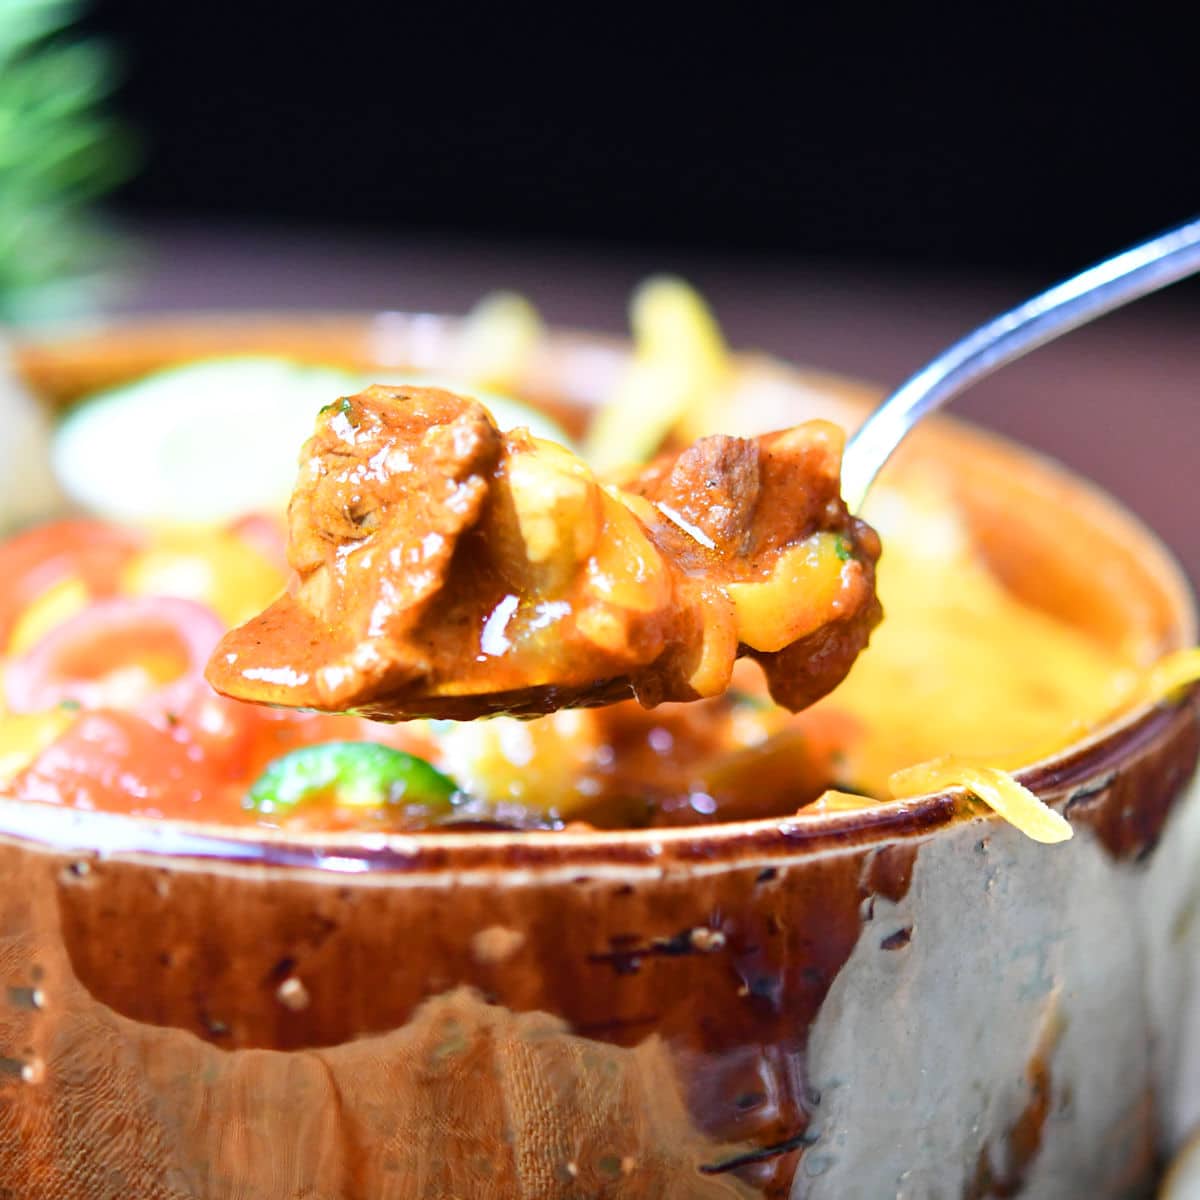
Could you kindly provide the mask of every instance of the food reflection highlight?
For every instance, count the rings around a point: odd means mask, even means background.
[[[142,495],[173,499],[137,520],[88,469],[113,460],[104,445],[144,427],[128,413],[157,393],[156,412],[173,413],[176,424],[146,423],[147,449],[204,424],[215,377],[251,441],[261,361],[229,360],[173,369],[82,404],[60,424],[56,458],[67,492],[96,513],[21,533],[0,549],[8,589],[0,608],[5,712],[0,719],[0,784],[17,797],[95,809],[293,829],[622,828],[704,823],[871,806],[880,799],[961,785],[1040,841],[1062,840],[1070,826],[1006,774],[1073,742],[1126,707],[1162,699],[1195,679],[1198,663],[1185,654],[1148,672],[1138,647],[1111,646],[1017,600],[992,574],[955,507],[949,483],[931,473],[879,485],[866,515],[885,541],[877,583],[887,617],[840,687],[797,714],[773,704],[756,666],[740,661],[722,695],[646,710],[633,702],[518,721],[505,716],[469,725],[431,718],[386,727],[346,715],[295,713],[249,705],[215,695],[195,669],[200,638],[210,650],[223,629],[246,620],[282,590],[286,574],[281,471],[268,472],[273,505],[263,509],[265,479],[237,469],[224,487],[148,487]],[[716,431],[748,435],[738,397],[754,384],[753,369],[728,356],[702,303],[675,282],[643,288],[635,306],[636,353],[583,443],[591,463],[615,464],[622,448],[675,463],[688,440]],[[488,304],[466,325],[449,386],[480,399],[509,443],[538,458],[543,436],[571,444],[551,417],[508,396],[541,335],[529,307],[511,298]],[[595,502],[644,537],[638,501],[655,505],[654,520],[695,544],[712,537],[680,496],[641,495],[625,481],[625,500],[599,489]],[[495,649],[515,630],[503,591],[482,634]],[[515,523],[527,551],[545,524],[513,503]],[[272,359],[268,368],[284,398],[288,371],[312,380],[312,370]],[[853,540],[845,558],[831,539],[836,574],[871,557]],[[143,642],[122,634],[124,614],[155,632]],[[313,408],[300,401],[286,428],[311,425]],[[395,386],[424,387],[444,381],[406,372]],[[553,459],[558,478],[571,480],[578,458]],[[264,436],[287,400],[266,404]],[[555,561],[526,553],[545,579]],[[546,596],[538,619],[552,620],[556,596]],[[329,369],[362,386],[347,363]],[[508,431],[535,425],[533,439]],[[247,387],[233,404],[239,372]],[[121,495],[138,494],[132,476]]]

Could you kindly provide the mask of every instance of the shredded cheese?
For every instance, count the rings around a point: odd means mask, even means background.
[[[1200,647],[1193,647],[1166,655],[1151,667],[1143,682],[1143,693],[1150,702],[1177,702],[1189,686],[1200,681]]]
[[[878,802],[875,798],[828,788],[818,799],[802,807],[798,813],[804,815],[823,815],[859,811],[877,806]]]
[[[895,798],[905,798],[935,791],[962,788],[978,798],[1031,839],[1048,845],[1069,840],[1073,835],[1072,828],[1063,816],[1049,807],[1034,793],[1008,773],[997,768],[973,765],[951,758],[942,758],[896,771],[888,782]]]
[[[458,332],[457,363],[460,372],[475,385],[502,388],[514,386],[526,371],[530,360],[543,337],[544,329],[536,309],[523,297],[513,292],[502,291],[489,294],[479,301],[465,318]]]
[[[635,345],[633,357],[615,391],[591,425],[585,444],[585,456],[597,469],[609,470],[647,459],[654,454],[674,429],[689,441],[713,431],[716,400],[732,379],[732,367],[721,333],[711,313],[695,290],[679,279],[662,277],[649,279],[636,290],[630,310]]]

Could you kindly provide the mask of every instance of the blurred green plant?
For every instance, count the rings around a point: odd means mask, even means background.
[[[78,309],[91,297],[116,244],[92,211],[93,202],[129,174],[134,164],[135,149],[132,135],[104,111],[104,103],[116,79],[116,61],[110,46],[71,33],[84,7],[80,0],[0,0],[0,320],[21,321]]]

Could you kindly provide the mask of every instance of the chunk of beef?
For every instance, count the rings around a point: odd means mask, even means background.
[[[746,551],[761,492],[761,454],[757,441],[715,434],[701,439],[676,456],[654,465],[630,483],[629,491],[651,498],[681,529],[698,531],[704,537],[691,536],[724,554],[740,555]]]
[[[252,622],[213,660],[213,676],[240,675],[280,704],[302,695],[312,707],[335,710],[352,706],[360,697],[382,686],[397,687],[428,673],[428,650],[414,634],[431,602],[443,591],[460,536],[478,522],[502,448],[501,433],[482,406],[437,389],[372,387],[357,396],[341,398],[322,411],[314,434],[302,451],[300,476],[289,505],[289,561],[296,574],[288,594]]]

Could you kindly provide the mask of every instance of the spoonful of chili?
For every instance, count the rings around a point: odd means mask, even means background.
[[[838,493],[842,431],[823,421],[752,439],[713,435],[622,477],[603,479],[568,449],[519,429],[505,435],[480,403],[439,389],[376,386],[327,406],[303,452],[300,478],[289,505],[289,560],[295,573],[289,593],[221,641],[207,669],[216,690],[246,700],[329,711],[354,711],[380,719],[536,714],[636,697],[646,705],[723,693],[739,654],[759,660],[777,701],[798,710],[827,692],[845,675],[880,615],[873,584],[879,539],[847,510]]]
[[[878,537],[855,515],[879,469],[918,420],[1002,365],[1098,316],[1200,270],[1200,219],[1098,264],[998,318],[946,350],[895,392],[862,426],[842,455],[841,432],[823,421],[752,439],[712,435],[635,471],[602,479],[568,449],[518,430],[504,435],[480,403],[439,389],[376,386],[325,407],[302,454],[301,474],[289,507],[289,559],[295,574],[287,595],[221,640],[206,675],[216,690],[243,700],[327,711],[353,711],[381,720],[542,714],[564,707],[602,705],[633,697],[648,705],[714,696],[726,689],[737,656],[757,659],[776,701],[794,710],[807,706],[841,682],[881,615],[873,588]]]

